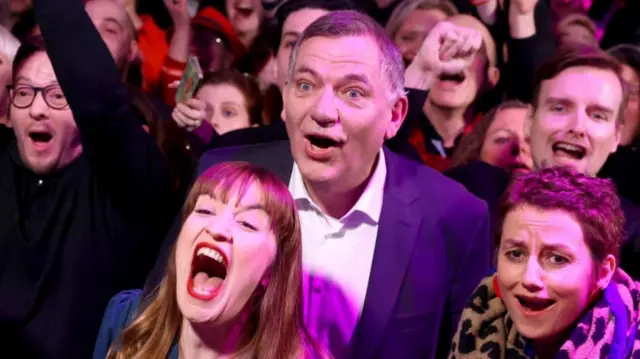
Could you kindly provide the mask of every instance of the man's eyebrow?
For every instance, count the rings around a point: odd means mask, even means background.
[[[17,75],[15,79],[16,84],[17,83],[21,81],[32,82],[29,78],[23,75]],[[59,85],[58,81],[54,80],[55,81],[52,81],[44,87],[54,85]]]
[[[573,101],[567,98],[561,97],[551,96],[547,98],[546,98],[544,102],[544,103],[548,104],[553,103],[559,103],[567,105],[573,105],[574,103]]]
[[[316,71],[309,67],[303,65],[295,69],[294,73],[297,74],[308,74],[314,77],[318,77],[318,73]]]
[[[339,80],[342,82],[359,82],[364,84],[369,87],[373,87],[372,86],[369,80],[365,75],[358,73],[352,73],[344,76]]]
[[[599,104],[595,104],[588,107],[598,110],[596,111],[601,111],[611,114],[615,113],[615,110],[605,106]]]

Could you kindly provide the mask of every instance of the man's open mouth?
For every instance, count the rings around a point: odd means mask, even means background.
[[[339,147],[341,143],[338,141],[332,138],[326,136],[318,135],[308,135],[307,138],[313,147],[320,149],[328,149],[334,147]]]
[[[555,155],[559,156],[566,157],[576,160],[580,160],[585,157],[587,151],[585,147],[578,145],[566,142],[557,142],[552,145],[552,149]]]
[[[196,246],[192,260],[190,277],[187,284],[189,294],[197,299],[209,301],[217,296],[227,276],[229,262],[225,254],[220,250],[214,246],[208,243],[201,243]]]
[[[522,307],[527,311],[533,313],[538,313],[543,311],[555,304],[555,300],[535,297],[516,296],[517,299]]]
[[[35,143],[40,144],[44,144],[48,143],[52,140],[53,136],[50,132],[43,130],[33,130],[35,131],[30,131],[28,134],[29,138]]]

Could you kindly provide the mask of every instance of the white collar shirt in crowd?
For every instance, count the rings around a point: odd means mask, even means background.
[[[289,188],[296,202],[301,223],[302,239],[302,251],[304,278],[304,290],[305,322],[314,338],[338,359],[351,356],[348,348],[362,310],[368,285],[382,206],[387,169],[383,150],[380,150],[375,169],[363,193],[352,209],[340,219],[333,218],[323,213],[310,197],[302,179],[298,166],[294,163]]]

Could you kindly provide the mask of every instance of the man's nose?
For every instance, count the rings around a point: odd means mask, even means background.
[[[588,114],[583,111],[578,111],[571,116],[571,122],[570,120],[568,131],[572,134],[579,137],[583,137],[586,131],[585,126],[588,120]]]
[[[338,110],[335,95],[332,89],[327,87],[320,94],[315,104],[311,114],[311,118],[322,127],[329,127],[339,121]]]
[[[45,118],[49,110],[49,107],[45,101],[42,92],[38,92],[34,95],[34,99],[29,108],[29,112],[32,118],[37,119],[41,119]]]

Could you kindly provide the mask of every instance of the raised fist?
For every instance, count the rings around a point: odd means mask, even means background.
[[[512,0],[511,3],[510,7],[510,11],[514,11],[519,15],[523,15],[531,13],[534,10],[538,0]]]
[[[475,55],[482,47],[482,34],[473,28],[463,27],[447,22],[442,21],[436,25],[425,39],[420,49],[413,62],[416,65],[426,72],[432,72],[436,75],[443,73],[452,74],[459,73],[466,69],[472,64]]]

